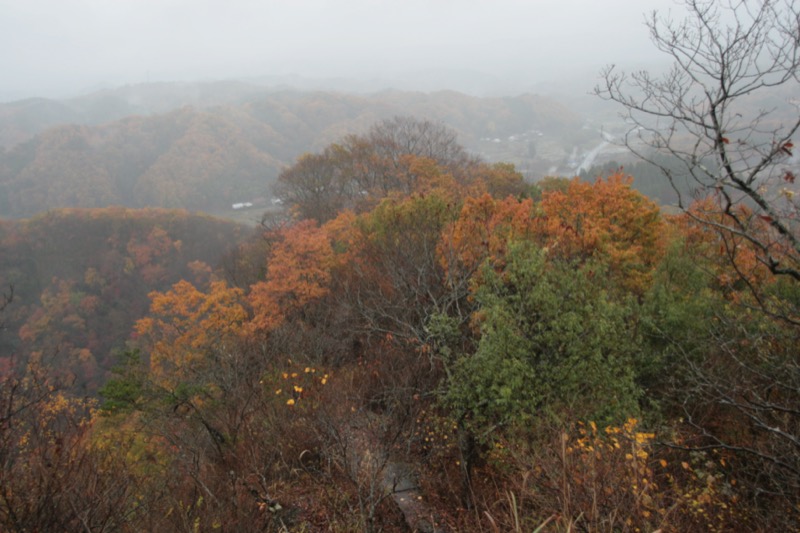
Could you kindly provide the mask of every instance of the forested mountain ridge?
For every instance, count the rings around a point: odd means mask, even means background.
[[[264,198],[282,168],[291,165],[300,154],[320,148],[347,134],[362,132],[378,120],[397,115],[421,116],[451,126],[468,149],[487,136],[502,137],[535,129],[559,135],[579,128],[579,119],[553,101],[530,94],[512,98],[481,99],[452,92],[428,94],[389,91],[369,96],[285,91],[261,96],[238,103],[199,108],[185,107],[160,114],[131,116],[103,124],[67,124],[48,128],[0,153],[0,216],[22,217],[56,207],[148,206],[220,211],[237,202]],[[29,102],[16,112],[23,114],[61,105],[51,101]],[[7,119],[0,119],[0,130],[11,128],[21,115],[14,114],[11,103],[5,105]],[[126,106],[111,106],[111,118]],[[67,112],[66,120],[76,118]]]
[[[537,100],[537,113],[548,113],[547,108],[554,110],[550,120],[561,121],[565,109],[549,98],[525,94],[516,98],[480,98],[453,91],[420,92],[396,90],[385,90],[365,94],[284,87],[272,87],[235,81],[220,81],[201,83],[154,83],[131,85],[98,91],[74,98],[61,100],[42,98],[33,98],[0,103],[0,146],[10,148],[51,127],[67,124],[94,125],[112,122],[128,116],[162,114],[189,106],[198,110],[229,106],[238,107],[260,102],[284,106],[291,112],[297,112],[304,102],[328,100],[331,105],[336,101],[348,101],[351,107],[381,106],[394,107],[390,114],[404,114],[427,107],[434,115],[423,115],[429,118],[441,118],[453,127],[467,132],[474,128],[474,122],[467,125],[445,119],[442,108],[461,107],[472,101],[490,101]],[[398,105],[409,106],[398,110]]]

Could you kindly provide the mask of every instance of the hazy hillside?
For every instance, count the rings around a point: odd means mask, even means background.
[[[0,222],[0,294],[13,290],[14,298],[4,315],[4,328],[0,328],[0,363],[22,364],[37,358],[58,371],[70,373],[78,386],[93,389],[105,380],[105,374],[116,361],[114,350],[124,348],[133,323],[147,310],[149,291],[165,289],[180,279],[205,282],[223,254],[245,238],[249,232],[239,225],[202,215],[193,215],[177,210],[135,210],[112,208],[104,209],[56,210],[30,219]]]
[[[132,88],[95,94],[80,101],[60,102],[32,100],[0,107],[0,139],[19,136],[19,124],[27,124],[31,130],[60,120],[76,123],[47,128],[29,139],[0,152],[0,216],[26,216],[57,207],[98,207],[110,205],[174,207],[221,212],[237,202],[263,199],[282,168],[293,163],[298,154],[319,149],[349,133],[363,132],[378,120],[397,115],[410,115],[440,121],[456,130],[464,146],[493,160],[492,153],[504,148],[503,159],[518,163],[539,161],[548,166],[547,150],[536,150],[531,135],[539,142],[561,143],[563,137],[580,131],[580,118],[548,98],[531,95],[508,98],[482,99],[448,91],[430,94],[390,91],[369,96],[289,91],[253,96],[246,85],[212,84],[181,93],[176,86]],[[182,107],[168,112],[117,118],[128,111],[152,109],[157,95],[165,95],[162,105],[190,100],[199,106],[226,101],[240,102],[208,107]],[[102,115],[112,121],[100,125]]]
[[[265,87],[234,81],[221,81],[205,83],[155,83],[123,86],[118,88],[100,90],[78,97],[61,100],[54,100],[43,98],[32,98],[4,103],[0,103],[0,146],[8,148],[30,139],[34,135],[54,126],[69,124],[93,125],[109,122],[128,116],[164,113],[189,105],[200,108],[239,102],[266,92]]]

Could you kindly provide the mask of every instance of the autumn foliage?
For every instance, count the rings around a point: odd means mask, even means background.
[[[666,217],[619,172],[593,181],[549,180],[538,195],[520,186],[514,168],[473,162],[434,129],[400,122],[302,159],[283,176],[301,202],[301,179],[327,179],[320,204],[309,201],[229,255],[219,269],[202,253],[205,239],[234,240],[234,234],[202,218],[185,227],[186,215],[157,213],[158,224],[125,210],[76,213],[111,249],[97,263],[68,262],[37,291],[24,285],[25,313],[4,299],[3,312],[14,324],[14,350],[26,351],[25,365],[9,352],[0,361],[0,524],[11,531],[58,529],[184,531],[403,531],[428,525],[460,531],[676,531],[758,529],[797,525],[798,455],[791,450],[797,427],[795,412],[777,408],[796,404],[797,288],[771,274],[747,239],[696,225],[691,217]],[[23,228],[0,227],[2,240],[15,250],[40,246],[28,239],[46,219]],[[407,150],[402,142],[434,134],[436,153]],[[54,213],[47,225],[62,238],[75,213]],[[102,403],[78,399],[76,375],[89,391],[101,384]],[[122,328],[119,356],[112,357],[102,331]],[[122,295],[130,295],[128,321],[110,320]],[[26,264],[3,257],[4,275],[12,282]],[[753,228],[769,234],[767,221],[752,220]],[[715,203],[696,204],[707,219]],[[54,352],[66,362],[52,365]]]
[[[317,227],[313,221],[306,221],[281,231],[280,240],[273,246],[267,269],[266,280],[253,285],[248,299],[254,311],[253,327],[264,330],[273,329],[279,325],[289,316],[301,309],[310,302],[327,294],[331,277],[331,269],[336,265],[336,258],[326,229]]]
[[[626,289],[641,293],[648,287],[649,276],[657,264],[662,252],[664,231],[658,206],[631,188],[632,180],[617,172],[606,179],[598,179],[593,185],[574,178],[565,192],[555,191],[544,194],[541,204],[541,216],[537,221],[537,230],[549,254],[555,257],[584,261],[593,258],[600,258],[608,264],[611,276]]]
[[[248,317],[247,313],[241,302],[244,297],[242,289],[230,288],[222,281],[211,282],[207,294],[200,291],[187,281],[180,281],[165,293],[150,293],[151,303],[149,314],[135,323],[134,330],[137,338],[150,355],[150,371],[154,380],[161,385],[172,384],[181,380],[190,369],[207,362],[209,350],[233,350],[238,348],[236,343]]]

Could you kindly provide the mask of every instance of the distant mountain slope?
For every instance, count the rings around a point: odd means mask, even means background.
[[[17,146],[0,157],[0,215],[18,217],[60,207],[101,207],[109,205],[171,207],[183,207],[195,210],[209,210],[264,192],[266,179],[277,174],[280,164],[265,151],[254,146],[253,141],[266,146],[272,133],[265,127],[250,127],[247,131],[222,114],[211,114],[189,108],[165,114],[148,117],[132,117],[101,126],[60,126],[45,131],[30,141]]]
[[[0,104],[0,147],[10,148],[51,127],[67,124],[93,125],[111,122],[128,116],[166,113],[187,106],[201,108],[242,102],[267,92],[264,87],[237,81],[221,81],[205,83],[155,83],[125,86],[117,88],[100,90],[86,95],[63,100],[53,100],[42,98],[32,98]]]
[[[367,96],[336,93],[287,91],[254,95],[247,87],[227,86],[187,96],[197,103],[228,101],[232,103],[208,107],[184,107],[159,114],[130,116],[101,124],[68,124],[47,128],[28,140],[0,152],[0,216],[22,217],[58,207],[100,207],[109,205],[171,207],[220,212],[234,203],[267,196],[268,188],[283,167],[292,164],[300,153],[317,150],[349,133],[360,133],[379,120],[397,115],[411,115],[442,122],[458,131],[461,143],[472,150],[483,137],[503,137],[536,129],[557,135],[580,128],[579,118],[552,100],[531,95],[508,98],[481,99],[453,92],[421,93],[389,91]],[[85,102],[82,109],[100,109],[103,101],[110,117],[127,109],[152,107],[155,88],[146,94],[98,93],[92,105]],[[41,115],[40,125],[55,117],[85,119],[88,115],[77,113],[73,106],[45,100],[18,105],[21,113]],[[0,106],[0,131],[7,131],[10,123],[19,123],[20,115],[9,111],[11,104]],[[176,87],[162,89],[176,104],[180,101]]]

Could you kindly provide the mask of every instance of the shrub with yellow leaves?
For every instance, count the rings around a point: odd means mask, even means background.
[[[655,474],[650,465],[650,449],[655,434],[638,431],[638,421],[630,417],[622,427],[610,426],[601,431],[593,421],[587,425],[579,423],[575,434],[562,433],[560,455],[563,466],[561,483],[565,514],[591,524],[593,529],[631,531],[651,531],[663,526],[666,510],[659,505],[658,487],[654,481]]]
[[[528,512],[540,519],[556,514],[563,527],[595,531],[641,532],[650,531],[727,531],[742,525],[745,519],[737,513],[736,496],[724,474],[725,459],[715,461],[704,456],[682,461],[677,451],[657,446],[654,433],[643,431],[637,419],[629,418],[623,425],[600,428],[593,422],[579,423],[570,431],[563,431],[531,459],[528,450],[510,454],[529,462],[522,472],[524,481],[521,486],[513,487]]]

